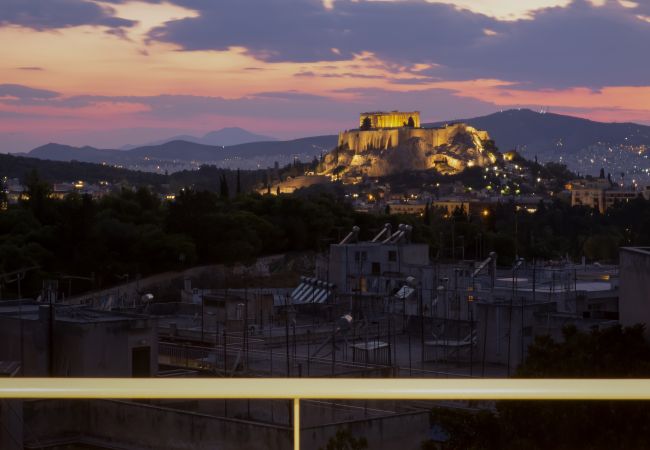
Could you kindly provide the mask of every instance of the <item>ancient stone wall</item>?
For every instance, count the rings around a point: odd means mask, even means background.
[[[436,147],[450,143],[456,134],[471,132],[477,137],[477,142],[474,142],[475,147],[481,148],[480,140],[485,140],[489,139],[488,133],[460,123],[440,128],[434,128],[430,129],[420,128],[409,128],[405,127],[401,128],[366,130],[350,130],[339,133],[338,146],[341,148],[346,148],[355,152],[363,152],[369,150],[384,150],[389,148],[396,147],[412,138],[418,138],[422,140],[424,144],[432,147]]]

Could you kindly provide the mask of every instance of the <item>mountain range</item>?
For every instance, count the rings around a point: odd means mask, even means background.
[[[226,146],[207,145],[181,140],[166,142],[162,144],[137,147],[129,150],[99,149],[92,147],[76,147],[52,143],[35,148],[28,153],[29,157],[59,161],[76,161],[108,164],[143,170],[164,170],[175,171],[199,166],[203,164],[212,164],[224,167],[237,168],[253,168],[257,166],[266,167],[277,162],[284,165],[296,157],[302,160],[307,160],[326,152],[336,145],[336,135],[325,135],[285,141],[274,141],[252,142]]]
[[[537,112],[527,109],[512,109],[484,116],[451,121],[424,124],[425,127],[433,127],[455,122],[464,122],[478,129],[486,130],[501,151],[516,149],[527,159],[539,158],[540,162],[552,161],[566,163],[572,170],[584,173],[598,173],[601,166],[614,173],[629,173],[633,175],[650,167],[648,156],[650,152],[650,126],[628,123],[603,123],[565,115]],[[337,145],[337,135],[317,136],[285,141],[268,140],[256,141],[265,137],[237,128],[227,128],[196,138],[189,136],[178,136],[184,138],[132,148],[128,150],[100,149],[92,147],[75,147],[58,144],[49,144],[33,149],[28,156],[37,158],[64,161],[72,160],[110,164],[134,169],[158,171],[168,170],[173,171],[197,167],[202,164],[213,164],[223,167],[250,169],[271,166],[276,161],[284,165],[297,157],[304,161],[311,159],[329,151]],[[238,142],[250,139],[254,141]]]
[[[552,162],[563,163],[571,170],[580,175],[598,175],[601,168],[614,175],[621,181],[637,181],[644,184],[650,184],[650,126],[633,123],[603,123],[576,117],[545,112],[538,112],[527,109],[512,109],[484,116],[458,120],[483,130],[487,130],[492,140],[501,151],[516,150],[526,159],[537,160],[542,163]],[[444,125],[443,121],[427,126],[437,126]]]
[[[603,145],[612,146],[650,146],[650,127],[633,123],[604,123],[566,115],[533,111],[529,109],[512,109],[484,116],[452,121],[466,123],[482,130],[487,130],[501,151],[517,150],[525,156],[530,157],[537,155],[545,159],[554,160],[574,154],[586,148]],[[423,125],[426,127],[441,126],[449,122],[437,122]]]
[[[200,137],[189,135],[178,135],[165,139],[159,140],[142,145],[127,145],[122,147],[121,150],[129,150],[140,147],[147,146],[153,146],[165,144],[174,141],[183,141],[206,145],[217,146],[229,146],[247,143],[265,141],[265,142],[278,140],[275,138],[250,132],[250,131],[237,127],[227,127],[214,131],[210,132]]]

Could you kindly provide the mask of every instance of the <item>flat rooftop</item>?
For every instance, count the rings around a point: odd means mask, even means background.
[[[130,321],[148,319],[146,316],[117,312],[96,310],[81,306],[59,305],[55,307],[57,322],[80,323],[80,324],[87,323],[111,322]],[[0,303],[0,317],[21,318],[24,320],[30,320],[35,321],[39,319],[39,312],[40,304],[30,304],[26,305],[10,304],[11,305]]]
[[[621,247],[620,250],[622,251],[626,251],[638,253],[648,256],[650,256],[650,247]]]

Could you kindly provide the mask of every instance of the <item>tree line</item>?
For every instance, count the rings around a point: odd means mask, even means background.
[[[650,246],[650,202],[641,198],[615,205],[604,214],[587,207],[572,207],[564,202],[540,203],[534,213],[518,210],[514,204],[506,202],[490,207],[486,214],[466,214],[458,209],[451,215],[443,210],[428,207],[423,216],[402,216],[355,212],[340,189],[317,186],[289,195],[263,195],[244,191],[235,171],[232,182],[216,176],[212,183],[222,183],[222,190],[215,192],[188,187],[180,190],[174,201],[163,201],[148,188],[124,189],[97,200],[74,194],[60,200],[49,197],[51,186],[33,173],[26,180],[29,199],[0,212],[0,273],[7,273],[27,267],[38,267],[28,276],[23,293],[39,293],[41,279],[68,276],[94,277],[94,283],[79,282],[73,290],[97,288],[117,283],[124,274],[135,276],[185,268],[199,264],[249,262],[260,256],[288,252],[318,252],[327,250],[329,244],[337,242],[355,225],[361,227],[361,240],[371,239],[387,221],[395,228],[400,222],[413,225],[413,241],[429,244],[432,259],[483,258],[491,251],[498,252],[500,264],[510,265],[516,256],[541,260],[568,256],[578,261],[583,255],[592,260],[617,260],[619,247],[625,245]],[[8,296],[16,286],[0,286]]]

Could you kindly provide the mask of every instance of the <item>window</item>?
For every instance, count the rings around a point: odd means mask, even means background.
[[[397,261],[397,252],[393,250],[392,250],[388,252],[388,260],[389,262],[393,262]]]
[[[380,275],[381,273],[381,266],[379,262],[373,262],[372,265],[372,274],[375,275]]]

